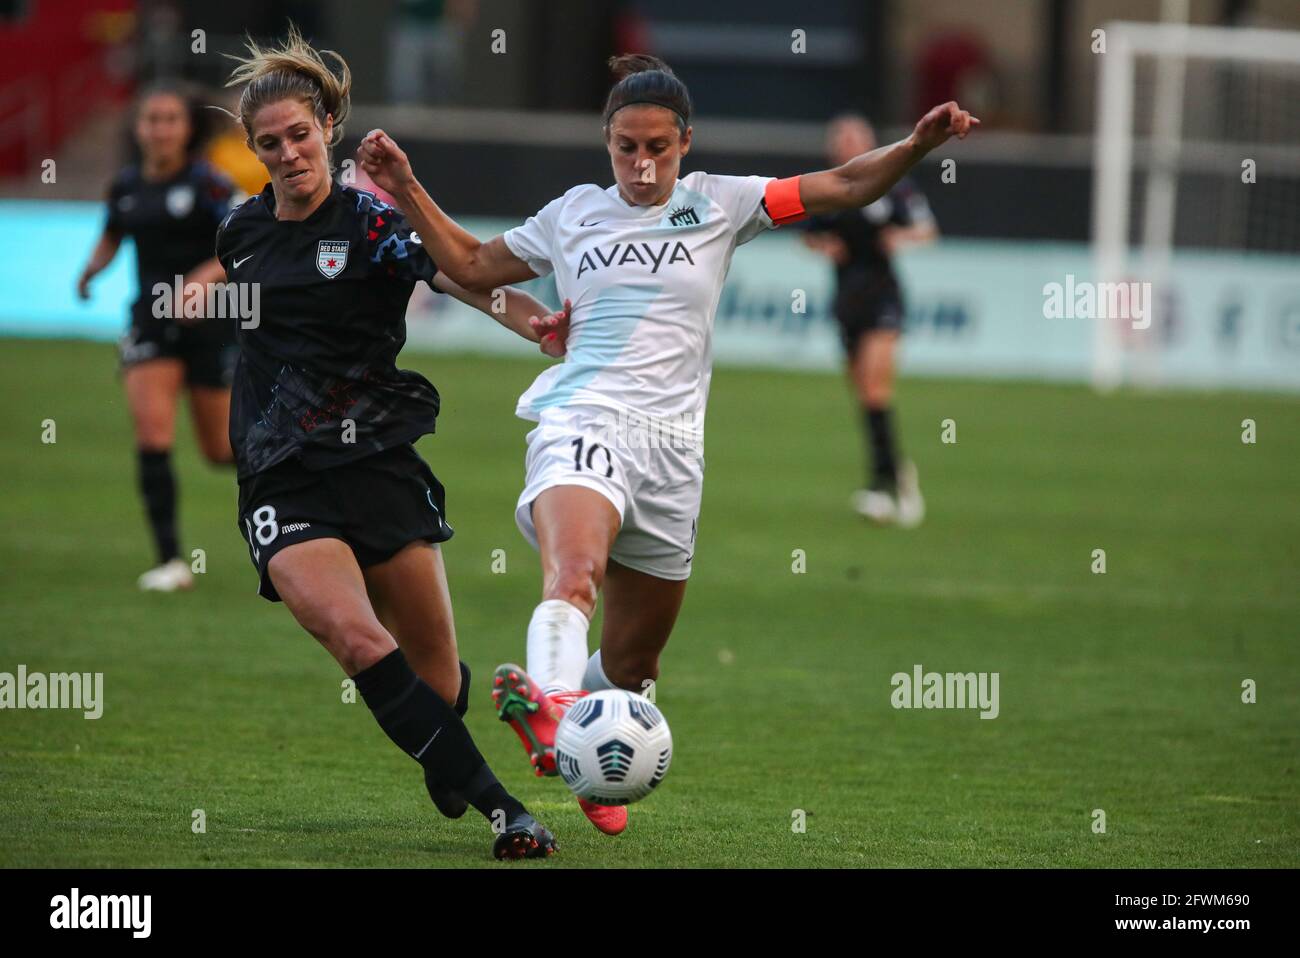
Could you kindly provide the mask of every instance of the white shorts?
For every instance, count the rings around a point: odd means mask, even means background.
[[[702,495],[703,465],[697,441],[656,441],[653,430],[638,430],[635,421],[631,426],[614,411],[588,405],[584,407],[556,407],[543,410],[537,427],[527,434],[526,482],[516,507],[516,522],[523,536],[537,549],[538,539],[531,512],[532,504],[543,491],[554,486],[575,485],[593,489],[606,497],[618,512],[622,523],[609,556],[622,565],[656,577],[671,580],[686,580],[690,574]]]

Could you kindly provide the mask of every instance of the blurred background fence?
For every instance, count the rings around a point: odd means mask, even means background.
[[[696,101],[695,139],[686,167],[718,173],[788,175],[824,166],[824,121],[847,109],[868,114],[885,140],[904,135],[925,107],[955,97],[986,121],[978,136],[927,158],[913,176],[935,210],[943,240],[899,258],[909,306],[902,369],[914,373],[1300,390],[1300,55],[1291,57],[1300,11],[1294,0],[1027,0],[994,4],[828,0],[795,8],[777,0],[528,3],[503,0],[136,2],[129,0],[1,0],[0,34],[0,334],[110,338],[121,333],[131,292],[130,256],[121,256],[85,305],[73,297],[74,276],[102,224],[106,183],[130,155],[128,106],[133,92],[153,79],[181,77],[203,87],[211,103],[231,105],[221,84],[243,35],[275,37],[292,18],[316,44],[343,52],[354,71],[354,115],[336,159],[345,161],[366,129],[381,125],[404,145],[431,194],[482,236],[512,225],[576,183],[611,181],[598,116],[609,81],[603,62],[614,52],[645,51],[664,57],[690,86]],[[718,314],[715,353],[720,362],[832,368],[840,361],[828,309],[832,279],[828,265],[786,231],[762,237],[737,256]],[[1128,315],[1107,320],[1050,318],[1044,305],[1048,287],[1108,280],[1152,281],[1155,305],[1150,328],[1136,330]],[[431,293],[411,302],[411,342],[418,347],[496,351],[527,347]],[[209,153],[250,191],[260,188],[259,171],[231,123],[214,137]],[[1206,28],[1134,46],[1118,20]],[[1258,61],[1222,39],[1231,33],[1274,51]],[[1101,94],[1105,71],[1128,112],[1119,117]]]

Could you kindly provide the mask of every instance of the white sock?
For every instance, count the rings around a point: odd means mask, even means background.
[[[547,693],[564,690],[575,690],[579,688],[586,668],[588,619],[577,607],[564,600],[553,599],[544,601],[537,606],[528,627],[526,669],[535,682]]]
[[[588,659],[582,681],[582,689],[589,691],[598,691],[617,688],[609,679],[603,669],[600,648]]]

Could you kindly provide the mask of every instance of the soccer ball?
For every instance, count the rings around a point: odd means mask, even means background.
[[[558,771],[574,795],[600,805],[626,805],[643,799],[663,780],[671,761],[672,743],[669,727],[660,710],[646,698],[621,688],[594,692],[578,700],[567,710],[555,733],[555,755]]]

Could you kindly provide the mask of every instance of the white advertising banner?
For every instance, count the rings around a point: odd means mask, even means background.
[[[1087,381],[1092,374],[1099,322],[1113,324],[1125,379],[1149,384],[1300,391],[1300,256],[1178,253],[1164,284],[1125,283],[1117,303],[1114,289],[1093,288],[1091,251],[1085,245],[944,239],[932,246],[907,252],[897,259],[907,307],[901,371],[930,375]],[[49,255],[52,249],[89,250],[103,223],[99,204],[0,202],[0,334],[114,339],[122,334],[134,288],[128,247],[97,282],[90,303],[77,302],[67,257]],[[714,352],[717,363],[834,370],[843,360],[830,311],[834,280],[830,263],[803,247],[794,227],[761,236],[736,251],[715,321]],[[529,354],[536,348],[477,312],[421,286],[412,298],[408,319],[410,349]],[[464,225],[481,237],[493,236],[517,222],[468,218]],[[526,284],[540,299],[558,304],[552,277]]]
[[[1091,250],[1082,244],[1034,244],[945,239],[930,247],[906,252],[897,260],[908,306],[901,364],[904,372],[935,375],[1087,381],[1091,375],[1097,323],[1113,324],[1130,378],[1154,384],[1300,391],[1300,257],[1217,253],[1182,254],[1175,260],[1170,281],[1149,289],[1139,282],[1126,283],[1118,308],[1112,290],[1093,288]],[[804,248],[794,230],[763,235],[736,251],[715,320],[714,353],[718,364],[835,369],[843,360],[831,312],[834,278],[829,262]],[[471,309],[426,291],[414,298],[408,320],[410,343],[440,350],[478,350],[530,354],[534,348]],[[491,236],[514,223],[494,220],[466,223],[478,236]],[[527,286],[549,304],[559,303],[552,278]]]

